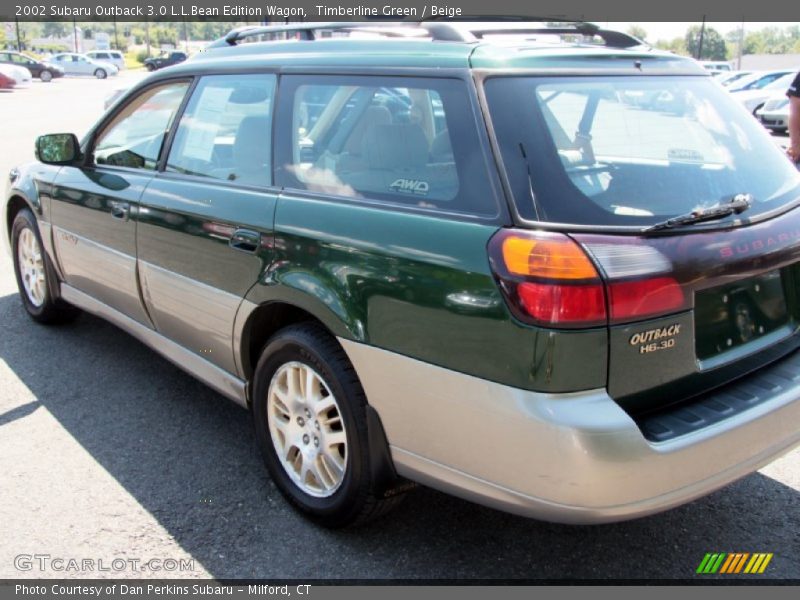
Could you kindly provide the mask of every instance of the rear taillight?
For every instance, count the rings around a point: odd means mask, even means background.
[[[665,257],[650,247],[632,244],[609,245],[592,250],[596,263],[579,244],[564,234],[545,232],[533,232],[503,229],[493,237],[489,245],[490,262],[510,307],[516,316],[526,322],[556,328],[576,328],[591,327],[639,320],[686,309],[683,289],[669,274],[671,265]]]
[[[491,240],[489,246],[490,261],[511,309],[517,317],[524,321],[552,327],[574,328],[604,325],[607,321],[606,300],[602,281],[597,270],[585,252],[572,240],[563,234],[542,232],[533,233],[511,230],[501,230]]]

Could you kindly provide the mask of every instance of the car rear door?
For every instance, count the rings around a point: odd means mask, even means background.
[[[276,79],[272,74],[202,76],[194,90],[175,132],[165,164],[147,188],[141,200],[137,234],[138,262],[144,301],[158,331],[229,372],[236,372],[232,342],[234,319],[246,293],[265,271],[272,257],[272,233],[277,191],[272,186],[271,141],[271,118]]]
[[[57,257],[65,282],[144,324],[150,323],[141,301],[136,270],[136,216],[140,195],[153,177],[163,142],[188,88],[190,81],[181,80],[151,85],[115,112],[91,140],[83,165],[63,167],[54,181],[51,203],[53,234]]]

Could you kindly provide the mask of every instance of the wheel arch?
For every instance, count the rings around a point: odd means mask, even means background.
[[[261,353],[267,342],[278,330],[290,325],[305,322],[311,322],[319,324],[335,337],[340,333],[336,331],[339,327],[331,327],[328,319],[322,319],[307,309],[290,302],[278,300],[256,304],[245,300],[246,305],[240,311],[240,317],[236,320],[242,322],[235,343],[239,358],[239,363],[241,374],[245,380],[250,381]]]
[[[30,201],[27,197],[15,189],[11,196],[9,197],[5,207],[5,226],[3,232],[6,245],[6,249],[10,251],[10,243],[11,231],[14,220],[19,212],[24,209],[30,209],[38,219],[41,214],[40,206],[35,203]]]
[[[305,323],[315,323],[335,338],[340,334],[336,332],[344,327],[341,321],[335,320],[333,326],[329,326],[330,319],[319,318],[314,313],[291,302],[280,300],[273,300],[257,305],[252,303],[248,314],[244,317],[239,340],[234,341],[239,353],[241,373],[248,383],[247,402],[252,407],[253,379],[255,367],[265,346],[270,338],[281,329],[294,324]],[[385,498],[402,493],[414,487],[413,483],[399,478],[392,459],[389,442],[379,414],[375,408],[370,405],[368,396],[365,410],[368,451],[372,458],[370,465],[370,476],[379,494]],[[249,309],[240,309],[240,314]],[[350,340],[353,336],[344,334]]]

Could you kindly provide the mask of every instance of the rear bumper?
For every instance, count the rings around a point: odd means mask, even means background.
[[[649,442],[629,415],[602,390],[555,395],[530,392],[475,378],[362,344],[341,340],[361,379],[369,401],[381,417],[398,474],[467,499],[521,515],[565,523],[594,523],[624,520],[662,511],[698,498],[757,469],[800,444],[800,359],[795,358],[796,371],[777,364],[771,377],[781,379],[754,407],[693,433],[664,442]]]

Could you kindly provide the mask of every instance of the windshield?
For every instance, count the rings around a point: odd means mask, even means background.
[[[754,206],[741,218],[752,218],[762,212],[773,210],[800,198],[800,175],[761,126],[709,78],[672,76],[636,77],[491,78],[484,84],[493,123],[516,205],[522,217],[532,220],[587,225],[646,226],[695,210],[726,202],[738,194],[751,194]]]

